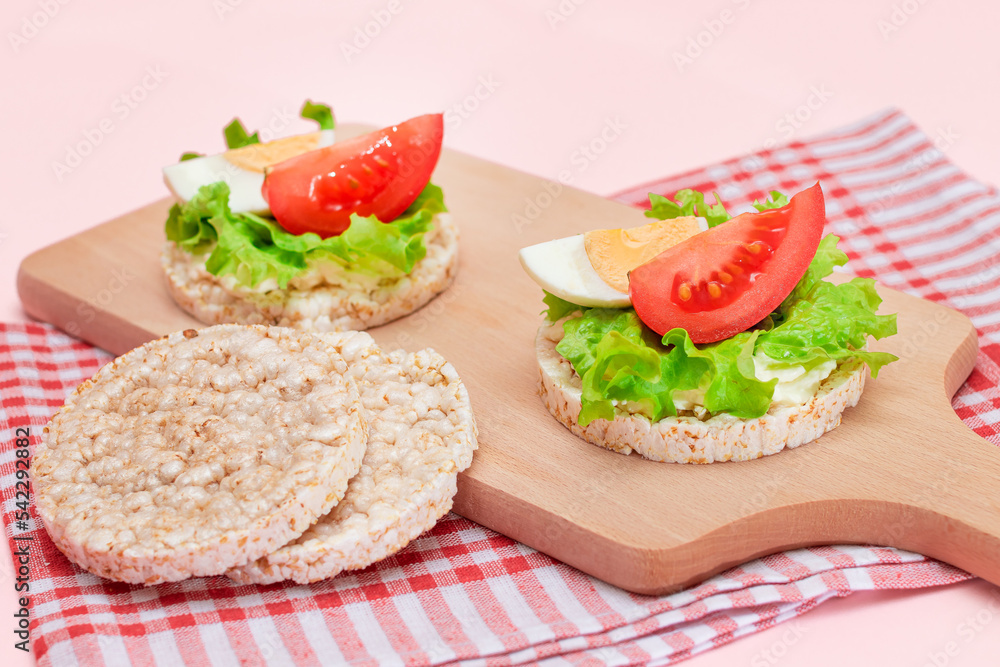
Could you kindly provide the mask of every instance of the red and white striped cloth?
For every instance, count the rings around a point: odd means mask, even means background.
[[[236,584],[223,577],[203,578],[146,588],[106,581],[74,567],[57,551],[36,519],[19,528],[15,521],[15,428],[29,426],[32,444],[68,392],[110,357],[43,325],[0,325],[0,491],[5,531],[13,549],[30,536],[31,647],[40,664],[397,664],[418,665],[465,661],[470,664],[501,665],[542,661],[548,664],[669,664],[802,614],[827,599],[858,591],[936,586],[965,580],[969,574],[918,555],[887,548],[847,546],[804,549],[770,556],[733,569],[689,590],[663,597],[644,597],[617,589],[453,514],[396,556],[363,571],[308,586],[281,584],[263,587]],[[719,192],[723,201],[745,206],[775,188],[790,194],[820,179],[826,192],[830,229],[843,237],[851,271],[967,312],[979,327],[981,348],[976,370],[954,399],[955,408],[971,429],[1000,445],[1000,196],[995,189],[976,182],[947,161],[939,148],[898,111],[889,111],[830,134],[652,183],[619,195],[622,201],[642,206],[648,191],[671,194],[682,187]]]

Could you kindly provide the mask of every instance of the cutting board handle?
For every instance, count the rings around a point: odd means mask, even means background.
[[[916,435],[909,443],[914,458],[909,462],[900,462],[898,468],[908,477],[899,507],[887,508],[885,531],[887,543],[946,561],[1000,586],[1000,448],[974,433],[957,415],[952,406],[952,397],[968,377],[978,354],[978,334],[969,321],[968,334],[955,349],[944,368],[943,395],[931,396],[915,387],[908,395],[912,408],[906,413],[916,416]]]
[[[1000,448],[973,433],[957,417],[953,417],[953,427],[948,440],[938,440],[936,465],[924,467],[914,466],[912,482],[917,486],[916,493],[906,500],[904,505],[891,512],[885,531],[894,546],[918,552],[957,566],[1000,586]]]

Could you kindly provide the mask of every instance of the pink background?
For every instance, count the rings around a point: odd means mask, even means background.
[[[251,129],[284,123],[306,97],[330,102],[341,120],[387,125],[427,111],[448,110],[446,145],[551,179],[567,168],[579,187],[604,195],[664,175],[833,128],[890,105],[901,108],[930,134],[951,136],[948,157],[984,182],[1000,183],[1000,128],[995,120],[1000,57],[998,3],[853,0],[820,4],[777,0],[650,1],[546,0],[485,4],[453,0],[269,3],[264,0],[185,0],[171,3],[50,0],[6,0],[0,10],[3,154],[0,164],[0,321],[24,320],[14,287],[17,265],[31,251],[166,195],[159,169],[187,150],[220,151],[222,126],[237,113]],[[942,665],[994,664],[1000,652],[1000,589],[977,581],[928,592],[859,594],[694,659],[693,665],[857,664]],[[29,665],[28,657],[12,648],[13,587],[10,558],[0,552],[0,627],[0,656],[7,665]],[[608,121],[620,124],[622,133],[594,161],[580,161],[577,149],[599,135]],[[85,155],[67,171],[56,167],[81,141]],[[961,625],[977,614],[991,620],[970,636]],[[294,119],[279,134],[293,133],[309,126]],[[375,37],[353,44],[367,23]]]

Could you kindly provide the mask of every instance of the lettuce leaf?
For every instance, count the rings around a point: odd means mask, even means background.
[[[717,194],[713,193],[715,204],[708,205],[704,193],[689,189],[682,189],[675,194],[675,201],[664,196],[653,193],[649,194],[651,208],[643,213],[647,217],[663,220],[686,216],[698,216],[703,217],[707,220],[709,228],[714,227],[732,218],[721,202]],[[789,203],[789,198],[777,191],[770,191],[769,198],[762,202],[754,201],[753,206],[759,211],[781,208]]]
[[[761,203],[756,200],[753,202],[753,206],[759,213],[767,210],[780,208],[788,205],[789,200],[785,195],[778,191],[770,191],[768,199]]]
[[[227,148],[231,150],[246,146],[260,143],[259,132],[249,134],[239,118],[235,118],[222,130]],[[321,130],[334,130],[335,122],[331,106],[321,103],[315,103],[307,99],[300,110],[300,118],[312,120],[318,123]],[[195,152],[184,152],[180,158],[180,162],[205,156],[204,154]]]
[[[727,221],[731,218],[719,199],[718,195],[714,194],[715,204],[707,205],[704,193],[689,189],[683,189],[674,194],[675,202],[664,196],[653,193],[649,194],[651,208],[643,213],[647,217],[663,220],[686,216],[698,216],[706,219],[710,228]]]
[[[543,301],[547,308],[541,312],[545,315],[548,322],[555,322],[572,313],[581,311],[582,307],[562,299],[548,292],[543,290],[544,294]]]
[[[881,300],[876,291],[874,280],[869,278],[855,278],[848,282],[837,285],[820,280],[798,300],[789,305],[783,304],[779,309],[784,321],[761,335],[758,350],[777,361],[808,368],[830,359],[839,361],[852,357],[859,358],[869,366],[873,377],[877,377],[882,366],[896,359],[892,354],[862,350],[869,335],[881,339],[897,332],[895,315],[875,315]]]
[[[300,117],[316,121],[319,125],[321,130],[332,130],[335,126],[335,121],[331,107],[321,103],[315,103],[307,99],[304,103],[300,111]]]
[[[246,129],[239,118],[234,118],[224,129],[224,138],[228,149],[236,149],[246,146],[260,143],[259,132],[248,134]]]
[[[248,213],[233,214],[228,207],[229,186],[222,181],[202,187],[189,202],[175,205],[171,208],[166,225],[167,238],[186,251],[196,255],[210,253],[206,260],[206,269],[215,276],[232,275],[244,286],[253,287],[268,279],[274,279],[281,288],[317,261],[334,261],[345,271],[368,277],[391,277],[409,274],[426,253],[423,237],[430,230],[435,214],[446,211],[441,188],[429,183],[409,208],[399,218],[384,224],[373,216],[365,217],[352,214],[350,227],[341,235],[324,239],[313,233],[294,235],[285,230],[273,220]]]
[[[807,294],[824,278],[832,274],[835,266],[844,266],[848,260],[847,255],[836,246],[840,238],[833,234],[828,234],[821,240],[814,257],[803,276],[779,307],[777,313],[779,317],[788,312],[793,304],[801,299]]]
[[[563,323],[564,336],[555,349],[572,364],[581,378],[583,394],[580,424],[585,426],[595,419],[613,419],[616,404],[627,404],[631,412],[643,414],[654,421],[676,414],[674,392],[700,388],[705,389],[705,409],[712,414],[724,412],[746,419],[762,416],[769,408],[777,380],[762,382],[754,376],[753,354],[762,353],[782,364],[803,365],[808,369],[824,361],[858,358],[869,366],[873,375],[897,357],[887,353],[861,350],[869,336],[879,339],[896,333],[896,315],[875,315],[881,301],[871,279],[856,278],[840,285],[822,280],[847,258],[835,245],[839,239],[832,234],[822,239],[818,253],[788,299],[769,317],[769,324],[713,344],[694,344],[684,329],[673,329],[661,338],[641,323],[634,310],[575,307],[582,314]],[[572,312],[546,300],[550,314]]]

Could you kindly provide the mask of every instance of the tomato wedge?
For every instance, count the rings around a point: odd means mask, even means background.
[[[785,207],[757,213],[745,213],[676,245],[629,273],[629,291],[633,306],[641,320],[660,335],[676,327],[685,329],[694,343],[710,343],[725,339],[747,329],[762,320],[784,300],[805,273],[817,250],[826,220],[823,194],[819,183],[795,195]]]
[[[374,215],[383,222],[389,222],[405,211],[428,183],[440,155],[443,135],[443,114],[428,114],[368,134],[293,157],[266,170],[262,194],[277,222],[292,234],[314,232],[325,238],[338,235],[349,227],[351,213],[366,216]]]

